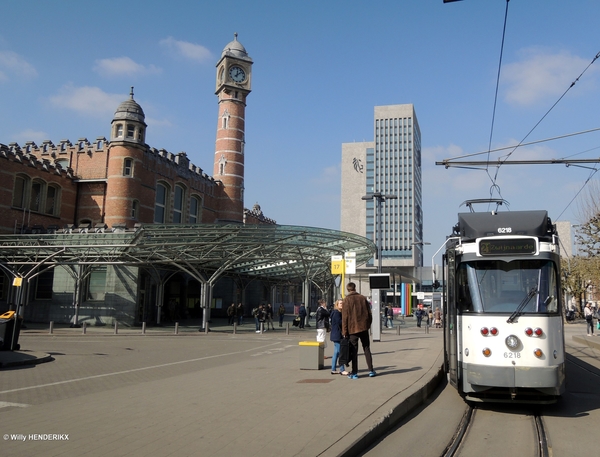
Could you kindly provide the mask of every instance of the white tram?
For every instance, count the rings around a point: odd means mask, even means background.
[[[447,239],[444,257],[444,338],[445,364],[449,380],[468,401],[516,401],[542,403],[553,403],[564,392],[565,374],[564,334],[561,297],[559,245],[555,227],[545,211],[515,211],[511,212],[474,212],[458,214],[458,224],[454,227],[452,236]]]

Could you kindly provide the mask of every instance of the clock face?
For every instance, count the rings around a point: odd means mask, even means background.
[[[239,83],[243,82],[246,78],[246,75],[245,70],[238,66],[231,66],[229,70],[229,75],[233,81]]]

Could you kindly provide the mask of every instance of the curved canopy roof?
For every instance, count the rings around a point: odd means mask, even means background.
[[[330,275],[331,256],[355,251],[357,266],[365,263],[375,255],[376,247],[372,241],[354,234],[321,228],[276,225],[206,224],[188,225],[142,225],[131,230],[105,229],[66,229],[50,234],[0,235],[0,265],[22,275],[40,266],[109,264],[118,265],[153,266],[157,268],[177,268],[185,271],[200,272],[207,278],[216,278],[222,275],[236,275],[268,279],[283,280],[323,279]]]

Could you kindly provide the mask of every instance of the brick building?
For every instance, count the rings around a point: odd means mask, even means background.
[[[102,136],[92,141],[82,137],[74,143],[66,139],[55,143],[48,140],[39,145],[29,141],[22,146],[15,143],[0,146],[0,233],[44,233],[60,230],[131,230],[138,224],[189,224],[227,222],[254,224],[276,224],[264,216],[258,204],[249,210],[243,206],[244,172],[245,111],[247,97],[251,90],[252,60],[236,37],[224,49],[217,65],[216,93],[219,103],[213,177],[191,162],[184,151],[176,154],[145,144],[147,126],[143,109],[134,99],[133,87],[128,99],[118,106],[111,122],[109,139]],[[117,307],[128,323],[138,322],[152,313],[145,309],[155,298],[149,296],[148,284],[154,280],[134,267],[125,275],[116,274],[117,266],[91,271],[87,287],[104,282],[101,293],[86,292],[94,312],[103,322],[114,318]],[[69,321],[72,317],[60,305],[69,305],[69,294],[59,294],[58,290],[70,292],[72,280],[66,272],[55,269],[39,276],[31,296],[25,315],[33,320]],[[199,287],[180,274],[173,277],[171,285],[163,284],[166,290],[165,301],[174,301],[183,308],[190,308]],[[10,304],[8,277],[4,275],[0,303]],[[237,300],[236,292],[226,292],[230,286],[222,284],[224,300]],[[118,282],[117,277],[128,278]],[[113,303],[107,302],[109,294]]]

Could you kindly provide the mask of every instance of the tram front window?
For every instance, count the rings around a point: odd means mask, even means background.
[[[556,271],[553,262],[545,260],[522,260],[507,262],[496,260],[487,260],[462,263],[458,268],[456,277],[457,285],[457,307],[461,313],[512,313],[524,301],[528,302],[523,309],[523,313],[558,313],[558,285]]]

